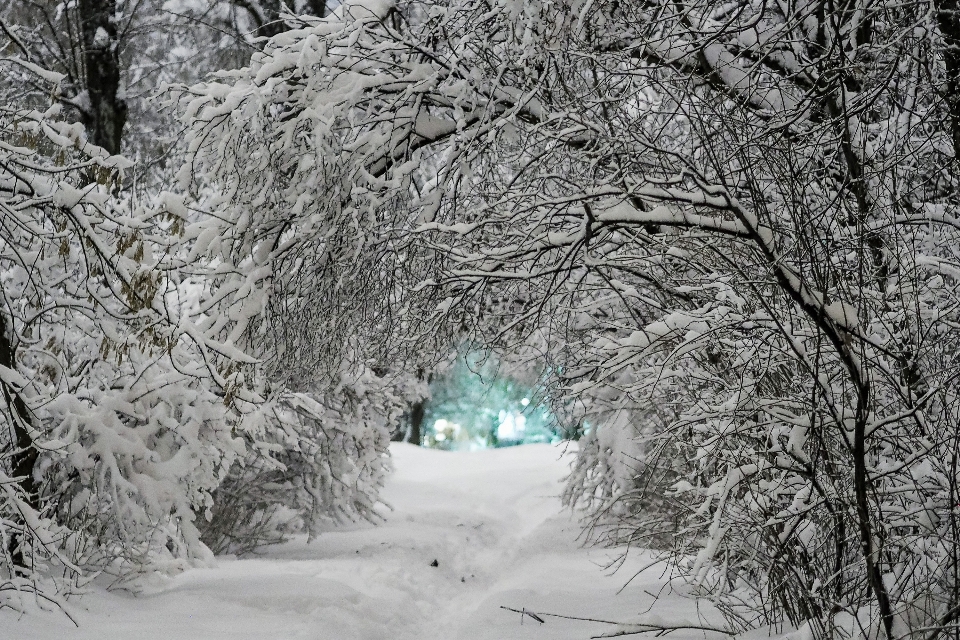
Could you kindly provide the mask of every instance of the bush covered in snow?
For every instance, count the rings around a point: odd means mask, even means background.
[[[636,406],[618,394],[614,387],[605,387],[579,399],[582,406],[587,405],[580,418],[587,425],[578,442],[577,452],[564,488],[563,502],[584,515],[584,523],[591,537],[605,544],[664,549],[673,548],[683,507],[670,495],[670,488],[692,470],[686,459],[688,453],[680,440],[664,436],[666,426],[672,419],[657,401],[645,406]]]
[[[214,552],[242,554],[284,540],[291,532],[306,531],[311,539],[330,526],[360,519],[376,522],[381,516],[375,509],[382,486],[390,469],[388,450],[391,429],[405,406],[401,398],[393,394],[385,381],[368,372],[361,377],[345,378],[338,387],[323,394],[289,392],[259,407],[257,413],[262,423],[255,438],[250,438],[246,455],[234,463],[224,481],[215,492],[209,520],[201,524],[203,539]]]
[[[389,428],[406,400],[361,365],[330,360],[339,377],[277,376],[284,350],[257,332],[264,301],[280,301],[280,294],[262,295],[251,310],[246,292],[225,293],[237,279],[256,278],[258,266],[248,261],[230,273],[226,268],[228,253],[205,253],[202,217],[171,193],[136,194],[123,189],[127,161],[90,144],[81,126],[64,121],[59,105],[36,111],[33,98],[0,103],[0,385],[3,391],[0,415],[0,591],[15,594],[60,573],[72,580],[102,572],[123,583],[147,570],[177,571],[211,557],[209,542],[218,550],[248,550],[275,540],[286,513],[295,513],[303,529],[315,535],[325,521],[376,517],[373,509],[389,466],[386,450]],[[4,89],[19,82],[46,83],[56,92],[60,77],[24,60],[0,59]],[[239,525],[223,532],[227,510],[239,518]],[[307,384],[317,391],[305,393],[290,387]]]
[[[87,143],[81,127],[61,121],[57,105],[43,112],[0,105],[0,204],[4,217],[0,232],[0,276],[3,286],[0,314],[0,368],[3,391],[3,437],[2,570],[7,578],[33,575],[50,562],[74,573],[89,569],[124,573],[144,566],[161,567],[175,559],[197,559],[209,556],[196,528],[195,515],[209,505],[211,494],[242,447],[230,432],[236,421],[217,393],[222,377],[204,354],[214,344],[200,334],[182,330],[168,296],[174,285],[161,271],[160,258],[175,236],[180,220],[160,208],[136,205],[115,193],[128,162]],[[59,78],[24,62],[0,64],[5,81],[24,73],[55,83]]]

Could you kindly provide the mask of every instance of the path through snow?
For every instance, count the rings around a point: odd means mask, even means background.
[[[646,609],[662,583],[657,572],[646,572],[617,594],[634,570],[645,562],[645,554],[633,553],[624,568],[611,578],[602,568],[614,555],[613,551],[582,548],[576,539],[580,528],[567,512],[561,512],[558,496],[567,467],[560,448],[538,445],[465,453],[449,453],[396,444],[392,448],[396,470],[383,494],[394,509],[380,526],[361,525],[324,534],[310,544],[300,539],[270,550],[260,558],[236,560],[220,559],[216,568],[192,570],[165,580],[148,594],[96,591],[70,603],[81,628],[77,629],[62,616],[31,614],[17,621],[9,612],[0,613],[0,626],[22,639],[65,640],[294,640],[428,640],[583,639],[611,629],[598,624],[547,618],[544,625],[499,608],[503,606],[579,616],[628,621]],[[656,606],[658,612],[690,609],[691,604],[668,594]]]

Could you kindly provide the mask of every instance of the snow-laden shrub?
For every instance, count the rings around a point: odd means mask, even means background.
[[[605,544],[665,548],[673,547],[680,510],[669,494],[669,488],[688,470],[683,447],[662,447],[660,440],[667,424],[674,418],[664,397],[655,396],[637,401],[622,391],[629,377],[621,373],[617,384],[599,385],[578,394],[579,418],[586,426],[578,442],[577,452],[562,494],[564,504],[581,512],[590,535]]]
[[[388,448],[391,428],[407,405],[387,381],[366,370],[361,376],[344,376],[340,385],[323,393],[286,393],[258,408],[256,416],[262,423],[251,438],[247,455],[235,462],[224,482],[213,494],[214,502],[209,519],[202,523],[203,539],[215,553],[247,553],[265,545],[281,542],[291,533],[305,530],[311,539],[327,527],[359,519],[377,521],[380,517],[375,507],[379,500],[379,492],[390,469]]]
[[[12,583],[64,571],[71,576],[103,570],[124,578],[142,569],[175,568],[210,556],[195,526],[196,515],[211,506],[211,493],[245,445],[232,434],[239,415],[223,402],[227,383],[207,351],[222,348],[180,319],[175,280],[166,276],[160,263],[177,239],[183,220],[156,202],[134,203],[118,192],[127,161],[88,144],[81,126],[60,120],[58,106],[44,112],[0,104],[0,427],[2,491],[0,495],[0,575]],[[55,87],[60,77],[21,61],[0,60],[3,82],[28,74]],[[250,399],[241,388],[233,396]]]
[[[933,625],[950,613],[952,573],[948,560],[957,543],[950,530],[956,509],[956,438],[937,436],[932,424],[956,424],[958,399],[953,389],[929,387],[914,401],[932,411],[925,419],[914,419],[915,408],[904,412],[878,409],[866,417],[864,451],[871,508],[863,516],[859,510],[854,438],[857,415],[839,399],[849,397],[836,356],[823,348],[821,333],[794,316],[789,333],[774,319],[766,319],[759,301],[732,297],[727,286],[716,286],[715,305],[706,304],[695,312],[674,313],[598,346],[607,353],[606,365],[592,371],[594,378],[569,387],[588,406],[603,397],[616,398],[623,413],[604,420],[584,439],[566,499],[584,501],[600,536],[611,542],[646,544],[657,531],[670,530],[672,544],[664,558],[689,581],[693,595],[709,595],[735,626],[747,626],[751,620],[808,621],[822,634],[881,636],[881,620],[870,600],[869,574],[859,562],[862,516],[882,535],[884,578],[897,633]],[[919,318],[939,339],[922,345],[923,364],[929,371],[951,371],[957,336],[938,325],[931,307],[954,287],[913,272]],[[895,407],[904,382],[877,353],[869,351],[865,366],[878,399]],[[878,337],[889,331],[881,312],[864,330]],[[657,467],[668,471],[659,482],[648,483],[647,471]],[[809,376],[811,356],[831,375]],[[900,266],[907,272],[912,260],[903,258]]]
[[[126,370],[115,378],[116,389],[89,389],[86,398],[63,394],[43,409],[50,436],[69,445],[41,454],[36,470],[45,488],[41,498],[49,503],[56,519],[77,533],[72,550],[78,564],[93,568],[106,568],[120,576],[151,569],[178,569],[193,561],[204,561],[211,556],[202,542],[197,526],[213,503],[213,494],[235,458],[244,452],[244,442],[232,436],[230,415],[221,398],[210,391],[201,379],[182,374],[193,366],[188,360],[175,363],[180,369],[151,357],[137,369]],[[130,355],[131,364],[144,354]]]

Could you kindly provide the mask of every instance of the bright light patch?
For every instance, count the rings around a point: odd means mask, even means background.
[[[433,440],[436,442],[444,442],[446,441],[455,442],[461,439],[460,435],[462,427],[458,424],[442,418],[435,421],[433,427]]]
[[[521,440],[524,436],[526,419],[525,416],[512,413],[501,412],[501,421],[497,429],[497,438],[502,441]]]

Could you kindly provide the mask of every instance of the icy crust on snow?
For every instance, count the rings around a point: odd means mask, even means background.
[[[651,560],[647,552],[632,552],[620,573],[610,578],[602,569],[616,557],[617,550],[584,549],[578,541],[579,525],[568,513],[562,513],[558,496],[569,465],[563,448],[537,444],[499,450],[447,453],[395,443],[391,448],[396,470],[383,492],[393,509],[382,526],[363,524],[327,532],[308,545],[303,537],[252,559],[219,558],[212,568],[192,569],[172,578],[159,578],[139,596],[98,587],[68,605],[81,627],[77,628],[57,613],[33,612],[16,621],[16,614],[0,611],[0,625],[22,639],[183,640],[323,638],[332,640],[417,639],[501,640],[526,638],[576,640],[616,630],[617,626],[543,616],[543,625],[500,608],[604,619],[634,625],[657,620],[673,623],[697,621],[695,605],[667,586],[661,564],[638,576],[619,594],[625,582]],[[701,632],[680,631],[673,638],[704,638]],[[662,592],[661,601],[649,611],[653,593]]]

